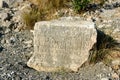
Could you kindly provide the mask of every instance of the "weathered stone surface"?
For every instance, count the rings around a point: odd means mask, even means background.
[[[0,0],[0,8],[4,7],[3,6],[3,0]]]
[[[101,17],[103,21],[102,22],[98,22],[97,25],[99,26],[96,26],[106,34],[111,36],[112,37],[120,43],[120,8],[116,8],[115,10],[109,10],[105,11],[102,13],[101,13],[100,17]],[[109,15],[109,16],[106,15],[110,14]]]
[[[8,20],[9,16],[8,18],[8,13],[0,13],[1,20],[3,21]]]
[[[49,21],[45,21],[39,22],[35,24],[34,33],[34,53],[32,57],[30,59],[27,64],[28,66],[33,68],[39,71],[55,71],[63,69],[68,70],[77,71],[80,66],[88,59],[89,55],[89,51],[92,47],[93,45],[96,41],[96,37],[97,35],[96,30],[94,24],[95,23],[84,21],[80,21],[80,19],[76,18],[63,18],[59,20]]]
[[[0,0],[0,8],[8,7],[12,5],[17,2],[23,2],[23,0]]]

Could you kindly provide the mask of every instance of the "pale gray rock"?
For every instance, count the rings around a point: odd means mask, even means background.
[[[115,39],[116,40],[118,41],[116,42],[120,42],[120,25],[119,27],[120,23],[120,7],[113,10],[109,10],[105,11],[104,12],[100,14],[101,19],[102,17],[103,22],[96,22],[98,29],[102,30],[105,34],[109,35]],[[108,15],[109,13],[109,17]]]
[[[15,37],[12,36],[10,39],[10,42],[13,43],[16,41]]]
[[[12,6],[14,3],[19,2],[23,2],[23,0],[4,0],[5,3],[9,5],[7,6]]]
[[[109,80],[109,78],[103,78],[100,80]]]
[[[2,25],[8,28],[10,28],[11,27],[13,23],[10,21],[3,21],[3,24]]]
[[[104,18],[105,19],[109,19],[107,20],[111,19],[111,18],[116,12],[116,10],[112,9],[114,10],[105,10],[102,14],[101,12],[100,17]],[[109,13],[109,17],[108,15]]]
[[[0,46],[0,52],[4,49],[2,48],[4,47]]]
[[[88,59],[89,55],[89,51],[96,42],[97,33],[96,32],[95,26],[93,22],[86,21],[82,21],[78,18],[68,17],[67,18],[63,18],[58,20],[50,21],[45,21],[39,22],[35,24],[34,33],[34,53],[33,55],[27,63],[28,66],[33,68],[39,71],[49,71],[47,72],[62,70],[73,71],[77,71],[80,66]]]
[[[28,45],[25,47],[29,48],[32,47],[32,40],[28,40],[30,41],[25,41],[24,44]]]
[[[9,28],[5,30],[5,34],[9,33],[11,30]]]
[[[8,13],[0,13],[0,16],[1,20],[4,20],[2,21],[7,20],[8,16]]]
[[[0,0],[0,8],[4,7],[3,6],[3,0]]]
[[[19,3],[25,1],[23,0],[0,0],[0,8],[4,8],[7,7],[8,9],[8,7],[13,5],[15,3]]]
[[[8,0],[0,0],[0,8],[8,7],[8,5],[6,1]]]
[[[28,41],[23,42],[26,44],[32,44],[32,40],[30,40]]]

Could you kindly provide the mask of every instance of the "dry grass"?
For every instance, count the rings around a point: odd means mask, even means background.
[[[115,58],[120,58],[120,51],[117,50],[120,50],[120,49],[117,49],[117,47],[118,43],[111,37],[110,36],[105,34],[101,31],[98,30],[97,42],[96,47],[95,45],[92,51],[91,49],[91,54],[89,58],[89,63],[96,63],[102,61],[106,64],[108,64]],[[114,53],[114,57],[113,55]]]
[[[32,3],[38,6],[39,6],[40,9],[44,9],[48,10],[49,8],[49,10],[54,9],[58,9],[65,6],[66,5],[64,4],[70,0],[30,0]]]
[[[22,19],[25,25],[24,29],[33,29],[35,27],[33,27],[36,22],[39,21],[44,20],[45,15],[44,11],[40,10],[36,8],[33,9],[32,7],[29,11],[30,12],[23,12],[22,15]]]
[[[65,3],[69,0],[28,0],[30,1],[34,4],[33,5],[29,11],[28,13],[28,11],[23,13],[22,16],[23,21],[25,25],[25,29],[33,29],[34,28],[34,24],[38,21],[47,20],[54,19],[57,17],[55,16],[54,15],[54,14],[56,11],[57,10],[63,7],[64,7]]]
[[[23,21],[25,25],[26,28],[29,29],[33,29],[34,24],[38,21],[45,20],[49,20],[54,19],[59,17],[60,16],[55,16],[54,13],[58,10],[62,8],[66,7],[67,2],[71,2],[73,0],[27,0],[31,2],[32,2],[34,6],[35,6],[37,7],[32,7],[29,11],[31,12],[24,12],[22,15]],[[104,1],[102,0],[93,0],[93,3],[95,1],[99,2],[100,1]]]

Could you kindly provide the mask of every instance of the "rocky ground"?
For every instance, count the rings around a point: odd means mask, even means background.
[[[24,0],[18,0],[18,2],[11,6],[6,6],[0,9],[0,80],[120,80],[120,68],[117,68],[117,70],[114,70],[111,66],[107,66],[101,62],[98,63],[94,65],[89,65],[82,68],[80,68],[78,72],[63,72],[65,71],[57,72],[39,72],[33,69],[29,68],[26,64],[33,52],[33,32],[28,30],[26,30],[20,31],[20,30],[23,25],[20,18],[20,11],[24,8],[27,3],[21,2]],[[86,12],[81,16],[86,20],[91,20],[95,22],[97,26],[98,29],[102,30],[107,34],[111,35],[114,39],[116,39],[119,44],[118,46],[120,49],[120,5],[119,0],[113,0],[113,2],[106,3],[108,4],[102,8],[96,10],[91,12]],[[118,60],[114,63],[120,65],[120,60]],[[11,3],[7,5],[14,4],[12,3]]]

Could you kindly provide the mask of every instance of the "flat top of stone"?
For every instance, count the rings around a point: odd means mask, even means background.
[[[40,22],[38,22],[35,24],[35,29],[38,29],[39,26],[41,25],[50,26],[51,25],[51,26],[61,26],[62,27],[66,26],[66,27],[83,27],[83,26],[88,28],[94,28],[94,23],[90,21],[84,21],[78,17],[63,17],[57,20],[51,20],[51,21],[40,21]],[[37,28],[36,28],[37,27]]]

